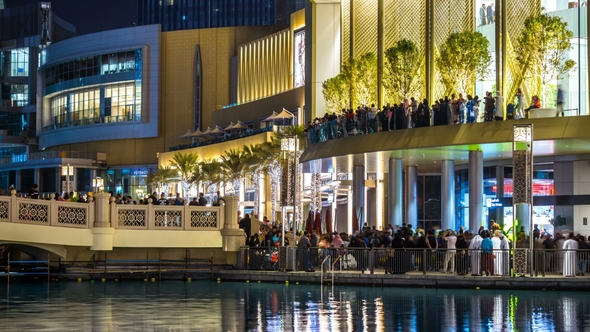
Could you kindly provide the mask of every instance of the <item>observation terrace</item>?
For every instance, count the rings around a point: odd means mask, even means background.
[[[484,161],[499,160],[512,160],[513,124],[533,124],[533,136],[534,140],[533,153],[536,163],[590,159],[590,136],[588,130],[590,123],[590,116],[568,116],[564,117],[540,118],[475,123],[469,124],[435,126],[402,130],[388,131],[332,139],[308,146],[301,157],[304,172],[310,172],[312,167],[323,173],[352,173],[354,164],[360,162],[364,164],[367,174],[388,169],[389,158],[401,159],[404,166],[418,166],[420,170],[440,169],[440,160],[454,160],[456,166],[468,163],[469,151],[482,151]]]

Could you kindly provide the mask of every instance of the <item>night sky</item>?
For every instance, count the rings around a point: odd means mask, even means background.
[[[101,31],[133,26],[133,22],[137,22],[137,0],[50,0],[46,1],[34,0],[5,0],[5,6],[10,7],[17,5],[39,2],[51,2],[53,12],[62,19],[74,25],[77,30],[77,35],[81,35]]]

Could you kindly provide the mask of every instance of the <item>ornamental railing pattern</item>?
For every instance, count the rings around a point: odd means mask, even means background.
[[[113,203],[109,204],[111,227],[118,229],[129,229],[210,231],[220,230],[223,226],[225,215],[223,206],[196,206],[186,205],[182,206],[138,205],[119,205]],[[0,196],[0,222],[28,224],[76,228],[93,228],[95,219],[95,202],[86,203],[74,202],[63,202],[52,199],[39,199],[21,198],[14,196]]]

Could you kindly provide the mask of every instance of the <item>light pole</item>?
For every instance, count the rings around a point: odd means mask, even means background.
[[[296,271],[296,232],[298,228],[297,213],[297,191],[296,193],[297,185],[296,186],[298,169],[297,160],[297,155],[299,148],[299,139],[295,136],[287,136],[281,139],[281,151],[285,152],[288,157],[287,164],[289,169],[290,158],[293,157],[292,164],[293,169],[292,174],[292,183],[288,188],[286,192],[287,196],[285,201],[287,205],[292,205],[293,210],[292,239],[292,253],[293,259],[292,264],[292,269]],[[283,226],[283,242],[284,240],[284,224]],[[287,180],[291,183],[291,178]]]
[[[96,193],[103,192],[104,188],[104,180],[100,177],[95,177],[97,178],[93,179],[93,188],[95,188],[95,191]]]

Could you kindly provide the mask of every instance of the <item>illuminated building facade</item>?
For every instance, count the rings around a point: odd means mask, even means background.
[[[305,1],[301,0],[217,0],[211,1],[189,0],[138,0],[138,11],[139,25],[161,24],[163,31],[169,31],[238,26],[254,26],[289,25],[291,14],[305,7]]]
[[[17,1],[0,4],[0,130],[1,134],[0,143],[0,157],[4,163],[16,162],[37,151],[38,138],[36,136],[37,123],[36,118],[37,101],[36,97],[37,73],[40,52],[52,43],[58,42],[75,36],[76,30],[72,25],[62,20],[52,12],[50,3],[44,2],[21,6]],[[0,182],[3,188],[20,180],[26,186],[32,185],[37,178],[32,170],[23,172],[19,180],[15,169],[0,173]]]

